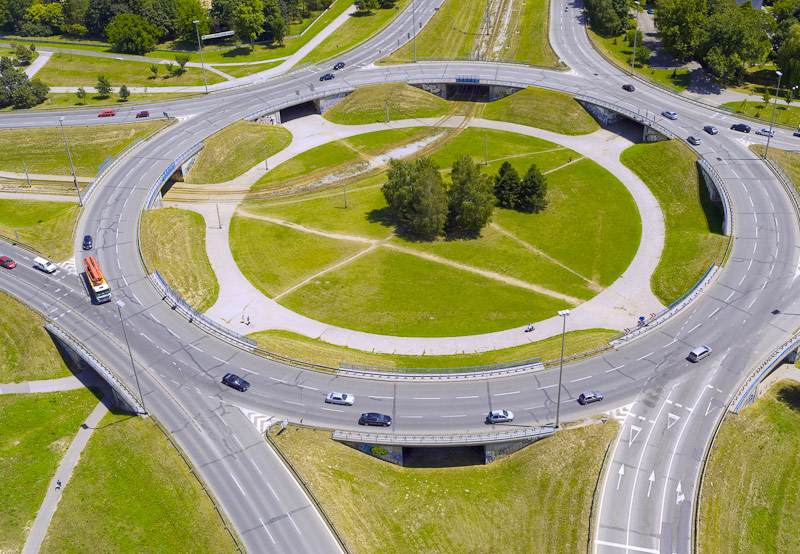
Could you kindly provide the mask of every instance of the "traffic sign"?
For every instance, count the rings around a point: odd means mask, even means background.
[[[227,31],[211,34],[203,35],[201,36],[202,40],[207,40],[211,39],[224,37],[231,36],[235,34],[235,32],[231,30],[232,31]]]

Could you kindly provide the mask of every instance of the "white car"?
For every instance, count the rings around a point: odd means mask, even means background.
[[[676,112],[670,110],[666,110],[661,113],[661,115],[671,120],[675,120],[679,118]]]
[[[325,402],[333,404],[342,405],[352,406],[355,402],[355,398],[352,394],[337,392],[330,392],[326,397]]]
[[[771,130],[764,128],[757,130],[755,134],[759,135],[772,137],[774,137],[774,130]]]
[[[512,411],[504,410],[493,410],[487,415],[486,422],[491,424],[498,423],[510,422],[514,420],[514,415]]]
[[[34,268],[38,269],[46,273],[51,274],[55,272],[57,268],[53,263],[46,259],[41,257],[36,257],[33,261]]]

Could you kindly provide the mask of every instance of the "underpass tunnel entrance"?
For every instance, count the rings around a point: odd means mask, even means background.
[[[485,447],[481,445],[471,445],[469,446],[439,447],[403,447],[403,466],[411,468],[436,468],[457,467],[477,465],[482,465],[486,464],[485,453]]]
[[[445,99],[451,101],[484,102],[488,102],[491,100],[490,87],[486,85],[458,83],[456,84],[447,84],[445,87]]]
[[[280,110],[280,116],[279,121],[283,123],[311,115],[322,113],[318,101],[308,101],[292,106]]]

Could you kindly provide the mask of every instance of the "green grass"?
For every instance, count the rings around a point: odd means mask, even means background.
[[[535,292],[403,253],[381,249],[366,254],[283,297],[281,303],[299,313],[330,324],[361,331],[402,336],[456,336],[491,332],[511,328],[549,317],[560,309],[570,307],[567,303]]]
[[[170,286],[185,300],[199,311],[204,312],[216,302],[219,290],[219,286],[206,254],[205,241],[206,223],[200,214],[170,207],[143,212],[141,222],[141,248],[150,271],[158,270]]]
[[[488,143],[488,153],[490,162],[497,160],[507,160],[513,163],[514,157],[556,149],[563,149],[563,147],[539,138],[522,135],[510,132],[474,127],[465,129],[443,145],[431,156],[440,167],[449,170],[454,162],[462,155],[470,156],[477,163],[483,163],[485,159],[486,144]]]
[[[550,2],[546,0],[516,0],[513,4],[512,24],[509,25],[506,39],[498,59],[514,61],[546,66],[559,66],[559,59],[549,42],[549,22]]]
[[[4,314],[0,322],[0,351],[4,353],[0,360],[0,383],[6,383],[59,378],[68,376],[72,374],[65,364],[51,338],[43,326],[44,320],[26,306],[5,293],[0,293],[0,313]]]
[[[702,503],[699,508],[699,552],[703,554],[751,554],[800,552],[800,536],[797,532],[797,515],[800,510],[800,442],[796,439],[800,433],[800,384],[793,381],[781,381],[763,397],[738,415],[729,415],[721,427],[712,450],[704,479]]]
[[[290,426],[275,439],[309,485],[354,554],[381,552],[387,554],[422,552],[433,554],[454,553],[504,552],[509,554],[539,552],[581,552],[586,549],[593,492],[607,447],[617,430],[617,423],[611,422],[563,431],[492,464],[446,468],[403,468],[376,459],[330,439],[330,432]]]
[[[64,175],[71,175],[70,165],[61,131],[58,127],[0,130],[0,169],[13,172],[24,172],[23,160],[27,165],[29,173]],[[99,165],[109,156],[115,155],[136,139],[145,137],[165,125],[164,120],[136,123],[104,125],[100,134],[95,127],[88,126],[64,127],[64,133],[68,141],[76,173],[80,176],[92,176],[96,174]]]
[[[452,59],[468,57],[474,45],[486,4],[483,0],[446,0],[436,13],[417,36],[416,42],[417,59],[431,58],[444,59]],[[414,61],[414,48],[411,41],[381,61],[389,63],[402,63]]]
[[[760,118],[768,122],[772,117],[774,98],[768,105],[761,101],[750,101],[730,102],[722,105],[723,107],[746,115],[751,117]],[[794,127],[800,126],[800,106],[786,105],[785,100],[779,100],[775,110],[775,123],[787,125]],[[768,126],[765,122],[764,126]]]
[[[268,296],[273,297],[305,279],[355,254],[369,245],[360,243],[334,239],[306,233],[264,221],[235,215],[231,222],[230,235],[231,250],[239,268],[252,284]],[[324,275],[320,279],[324,280],[328,277]]]
[[[42,104],[38,105],[33,109],[48,109],[72,107],[82,107],[89,106],[118,108],[138,102],[152,102],[187,98],[191,96],[199,96],[199,94],[192,95],[181,93],[154,93],[148,92],[147,94],[141,93],[132,93],[129,97],[127,102],[122,102],[116,94],[109,98],[104,98],[94,95],[88,95],[84,101],[80,101],[74,93],[50,93]]]
[[[20,552],[33,522],[47,491],[50,481],[79,427],[98,402],[94,394],[86,389],[72,391],[38,394],[0,395],[0,477],[0,552]]]
[[[268,158],[286,147],[291,141],[291,133],[283,127],[259,124],[245,121],[238,121],[216,133],[204,141],[205,145],[199,155],[186,180],[187,183],[220,183],[236,178],[260,162],[264,163],[265,149]]]
[[[650,68],[649,64],[641,65],[637,63],[636,68],[638,74],[677,91],[683,91],[691,84],[691,77],[687,68],[681,67],[676,70],[670,69],[660,69]],[[608,38],[601,37],[592,31],[588,30],[590,38],[596,46],[614,60],[621,69],[630,71],[630,60],[633,50],[632,46],[628,45],[623,36]]]
[[[160,66],[158,78],[151,79],[150,63],[70,54],[55,53],[36,76],[49,86],[92,87],[96,85],[98,75],[103,74],[108,78],[112,86],[117,87],[124,85],[156,88],[166,86],[202,86],[204,82],[201,68],[188,67],[182,76],[169,76],[165,65]],[[226,80],[212,72],[205,72],[209,85]]]
[[[534,127],[562,134],[573,135],[587,134],[595,131],[600,128],[592,116],[570,95],[555,91],[550,91],[531,87],[499,100],[486,104],[480,117],[487,119],[510,122]]]
[[[800,152],[796,152],[783,150],[774,147],[770,147],[770,159],[778,161],[798,189],[800,189]],[[765,147],[761,145],[752,145],[751,148],[758,154],[763,157]]]
[[[721,235],[722,221],[722,211],[710,202],[706,187],[698,173],[695,154],[678,140],[634,145],[622,153],[621,161],[638,175],[656,197],[664,214],[666,231],[665,244],[661,259],[651,279],[651,288],[662,303],[668,305],[685,293],[699,280],[713,262],[720,263],[730,238]]]
[[[330,35],[300,62],[302,63],[312,62],[316,63],[340,54],[371,37],[398,15],[408,4],[410,0],[399,0],[396,5],[398,9],[378,9],[371,12],[357,12],[350,15],[347,21]]]
[[[255,191],[278,187],[285,182],[306,177],[313,179],[315,172],[321,170],[326,170],[336,165],[355,160],[359,157],[358,153],[345,145],[343,141],[337,141],[313,148],[286,161],[270,171],[256,182],[250,190]]]
[[[40,551],[44,554],[63,554],[93,552],[108,552],[137,554],[143,552],[237,552],[235,545],[209,499],[192,473],[152,420],[123,415],[109,414],[102,420],[92,436],[64,492]]]
[[[325,112],[324,117],[334,123],[354,125],[382,122],[386,122],[386,102],[389,101],[389,115],[391,120],[397,120],[413,118],[438,117],[447,113],[452,103],[432,94],[405,83],[388,83],[358,87],[355,91],[330,109]]]
[[[516,361],[540,357],[545,361],[559,359],[561,351],[561,336],[553,337],[521,346],[481,353],[434,356],[411,356],[373,353],[337,346],[284,331],[266,331],[250,335],[262,349],[295,359],[336,368],[340,362],[391,367],[418,368],[439,368],[470,367]],[[571,356],[605,347],[618,332],[601,329],[589,330],[568,332],[565,336],[565,356]]]
[[[67,259],[73,254],[72,247],[72,232],[79,208],[77,203],[42,201],[34,200],[16,200],[0,199],[0,233],[15,239],[15,230],[20,241],[36,249],[54,261],[59,261]]]
[[[273,68],[284,62],[282,61],[275,61],[273,62],[266,62],[253,65],[241,65],[235,66],[217,65],[215,68],[233,77],[238,78],[247,76]]]

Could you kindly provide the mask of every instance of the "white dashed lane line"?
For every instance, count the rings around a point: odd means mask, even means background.
[[[496,393],[492,396],[498,397],[499,396],[503,396],[519,394],[521,392],[519,391],[511,391],[513,392]]]

